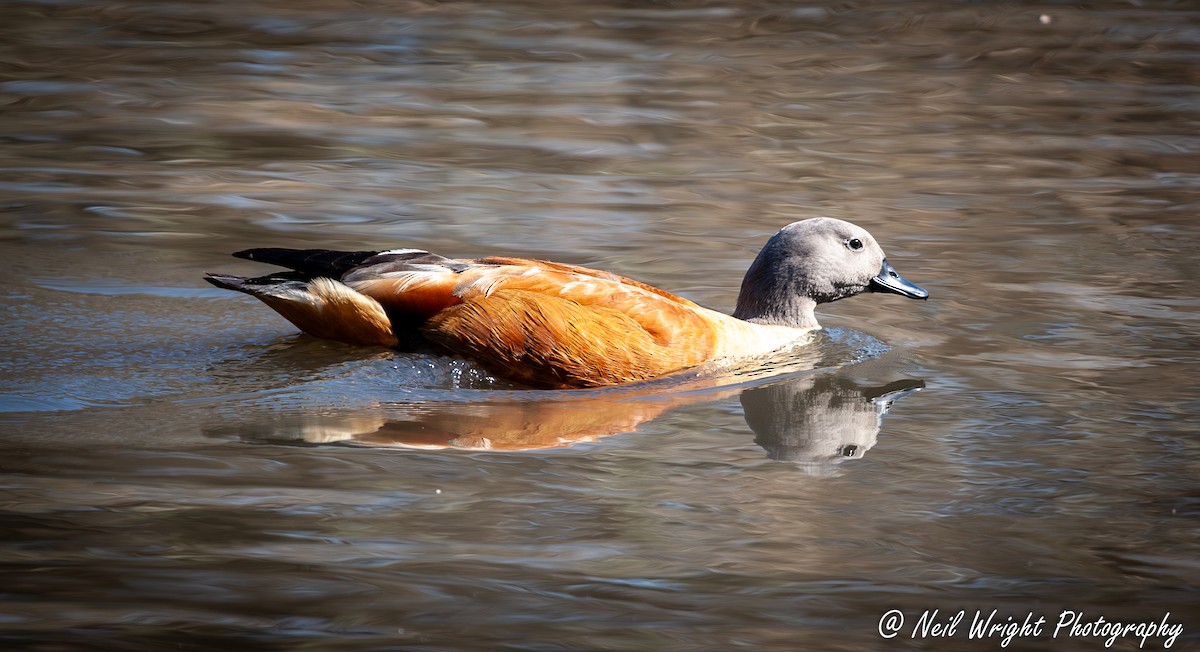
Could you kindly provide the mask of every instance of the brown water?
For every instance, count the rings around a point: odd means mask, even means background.
[[[0,4],[0,249],[8,282],[2,293],[0,643],[5,649],[608,650],[1000,649],[1001,637],[968,638],[974,612],[1048,623],[1014,637],[1008,649],[1105,650],[1105,637],[1056,627],[1065,610],[1126,623],[1177,623],[1181,633],[1149,635],[1141,649],[1200,647],[1199,271],[1194,250],[1200,237],[1200,11],[1187,2],[955,3],[290,2],[61,2]],[[337,345],[304,338],[257,301],[204,285],[203,271],[265,272],[227,253],[250,246],[423,247],[449,255],[520,254],[610,269],[727,311],[756,249],[782,224],[817,214],[849,219],[873,231],[901,272],[933,293],[926,304],[877,294],[822,307],[825,330],[804,354],[716,381],[693,375],[600,392],[532,392],[509,387],[461,361]],[[879,634],[891,609],[906,619],[894,639]],[[920,627],[936,619],[966,616],[953,632]],[[1130,633],[1110,649],[1138,649],[1142,639]]]

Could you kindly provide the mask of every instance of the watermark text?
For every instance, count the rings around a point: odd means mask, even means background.
[[[971,640],[994,640],[1004,649],[1017,639],[1093,639],[1107,648],[1122,640],[1129,639],[1137,641],[1139,649],[1148,646],[1170,648],[1184,631],[1183,623],[1172,622],[1169,611],[1160,618],[1134,622],[1110,621],[1101,614],[1091,614],[1083,611],[1063,610],[1056,614],[1029,612],[1021,614],[1002,614],[997,610],[954,610],[928,609],[916,614],[908,614],[896,608],[882,615],[878,622],[878,634],[885,639],[899,638],[913,640],[963,638]]]

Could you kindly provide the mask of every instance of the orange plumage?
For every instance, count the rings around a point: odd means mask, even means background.
[[[714,348],[714,335],[699,306],[683,298],[607,272],[535,260],[493,257],[476,260],[463,269],[421,270],[350,282],[351,288],[378,301],[386,311],[405,322],[421,324],[416,331],[440,349],[472,358],[497,374],[536,387],[580,387],[619,384],[647,379],[708,360]]]
[[[797,273],[777,278],[757,260],[752,270],[756,287],[742,288],[748,311],[765,310],[760,318],[752,314],[733,316],[713,311],[663,290],[607,272],[553,262],[507,257],[454,260],[417,250],[348,253],[323,250],[250,249],[234,256],[277,264],[294,270],[256,278],[210,274],[208,282],[258,297],[307,334],[353,344],[391,346],[431,345],[438,350],[470,357],[494,373],[537,388],[594,387],[644,380],[714,359],[767,353],[793,342],[817,326],[810,312],[821,296],[789,295],[784,286],[799,279]],[[844,296],[867,290],[870,283],[905,281],[891,270],[892,278],[882,279],[890,268],[869,234],[851,224],[825,218],[793,224],[777,234],[759,256],[778,257],[780,253],[772,244],[796,225],[817,226],[821,255],[810,258],[828,268],[831,254],[847,248],[847,270],[834,266],[832,284]],[[924,299],[924,291],[910,284],[884,290]],[[878,254],[863,260],[864,241]],[[777,281],[783,285],[775,289],[765,284]]]

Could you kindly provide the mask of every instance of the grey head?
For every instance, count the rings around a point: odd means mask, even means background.
[[[927,299],[928,292],[900,276],[888,263],[882,249],[866,230],[848,222],[826,217],[818,217],[789,224],[769,239],[745,275],[733,316],[751,322],[809,328],[818,327],[814,312],[814,306],[866,292],[887,292],[917,299]]]

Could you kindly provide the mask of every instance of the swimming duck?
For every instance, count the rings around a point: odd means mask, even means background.
[[[236,257],[278,265],[292,270],[254,278],[209,273],[204,279],[216,286],[249,294],[263,301],[306,334],[352,344],[407,348],[424,346],[473,359],[494,374],[537,388],[575,388],[614,385],[644,380],[713,360],[765,354],[789,345],[819,327],[814,306],[866,292],[885,292],[925,300],[929,293],[899,275],[887,261],[882,249],[865,229],[841,220],[819,217],[788,224],[769,239],[745,275],[732,317],[670,293],[605,271],[547,261],[499,256],[456,260],[416,249],[355,252],[308,249],[254,248],[232,254]]]

